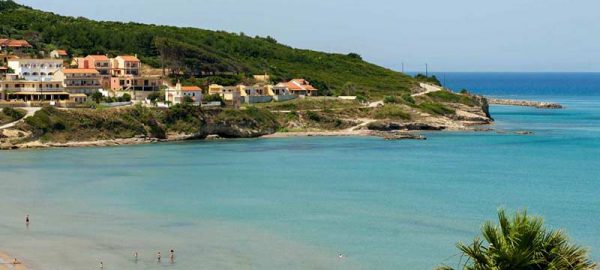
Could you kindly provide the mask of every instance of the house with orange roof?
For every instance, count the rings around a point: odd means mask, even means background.
[[[1,40],[0,38],[0,50],[9,51],[15,53],[22,53],[26,50],[32,48],[32,46],[25,40],[19,40],[2,38]]]
[[[178,82],[174,87],[170,87],[165,90],[165,101],[173,105],[183,103],[186,96],[190,98],[197,105],[201,104],[202,100],[202,89],[197,86],[183,86]]]
[[[288,82],[284,83],[283,84],[288,87],[289,92],[295,95],[300,96],[313,96],[317,95],[317,93],[318,89],[317,89],[310,84],[311,83],[304,79],[294,79]],[[279,84],[278,84],[278,86],[284,86]]]
[[[141,62],[137,57],[137,55],[133,56],[127,55],[122,56],[118,56],[112,60],[112,67],[111,71],[113,76],[129,75],[136,76],[140,76]]]
[[[68,54],[66,50],[54,50],[50,52],[50,56],[51,58],[60,59],[64,59],[68,58]]]
[[[91,68],[87,69],[64,69],[59,71],[54,74],[53,81],[62,81],[65,89],[68,93],[73,94],[91,94],[99,91],[102,87],[100,80],[101,80],[101,76],[98,70]]]
[[[97,69],[101,76],[102,75],[110,75],[111,67],[110,63],[110,59],[105,55],[88,55],[82,59],[78,59],[77,64],[79,69]]]

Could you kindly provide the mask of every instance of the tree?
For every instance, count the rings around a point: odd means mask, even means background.
[[[128,93],[124,93],[122,97],[122,99],[124,102],[128,102],[131,101],[132,98],[130,94]]]
[[[544,228],[543,218],[529,216],[526,211],[519,211],[511,218],[507,217],[505,210],[500,209],[498,213],[499,224],[494,224],[489,221],[482,226],[482,234],[485,241],[478,237],[469,245],[460,243],[456,245],[467,260],[459,268],[466,270],[566,270],[590,270],[597,269],[597,264],[589,260],[587,249],[569,243],[569,239],[563,231],[548,230]],[[454,270],[448,266],[438,267],[438,270]]]
[[[356,85],[352,82],[346,82],[348,83],[344,84],[342,91],[346,96],[350,96],[355,94],[357,89]]]
[[[99,103],[103,100],[103,96],[102,93],[98,92],[94,92],[90,97],[94,102]]]
[[[359,60],[362,60],[362,58],[359,54],[355,53],[350,53],[347,55],[351,58]]]
[[[182,103],[185,104],[189,104],[194,103],[194,101],[191,97],[186,95],[186,96],[183,97]]]

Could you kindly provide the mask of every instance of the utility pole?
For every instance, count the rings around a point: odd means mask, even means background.
[[[426,72],[426,77],[428,77],[428,65],[426,62],[425,66]]]
[[[404,62],[402,62],[401,65],[401,70],[403,74],[405,72],[404,67]]]

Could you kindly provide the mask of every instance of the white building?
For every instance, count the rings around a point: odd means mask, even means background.
[[[169,87],[165,92],[165,100],[173,105],[182,103],[186,96],[190,97],[194,104],[201,104],[202,100],[202,88],[195,86],[183,86],[179,83],[174,87]]]
[[[12,59],[8,61],[8,66],[14,70],[17,75],[19,79],[23,79],[29,81],[51,81],[54,74],[58,71],[63,67],[63,60],[59,59]]]

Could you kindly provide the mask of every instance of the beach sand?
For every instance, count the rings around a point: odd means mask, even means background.
[[[12,263],[14,259],[14,258],[3,252],[0,252],[0,270],[26,270],[27,268],[21,263],[14,265]]]

